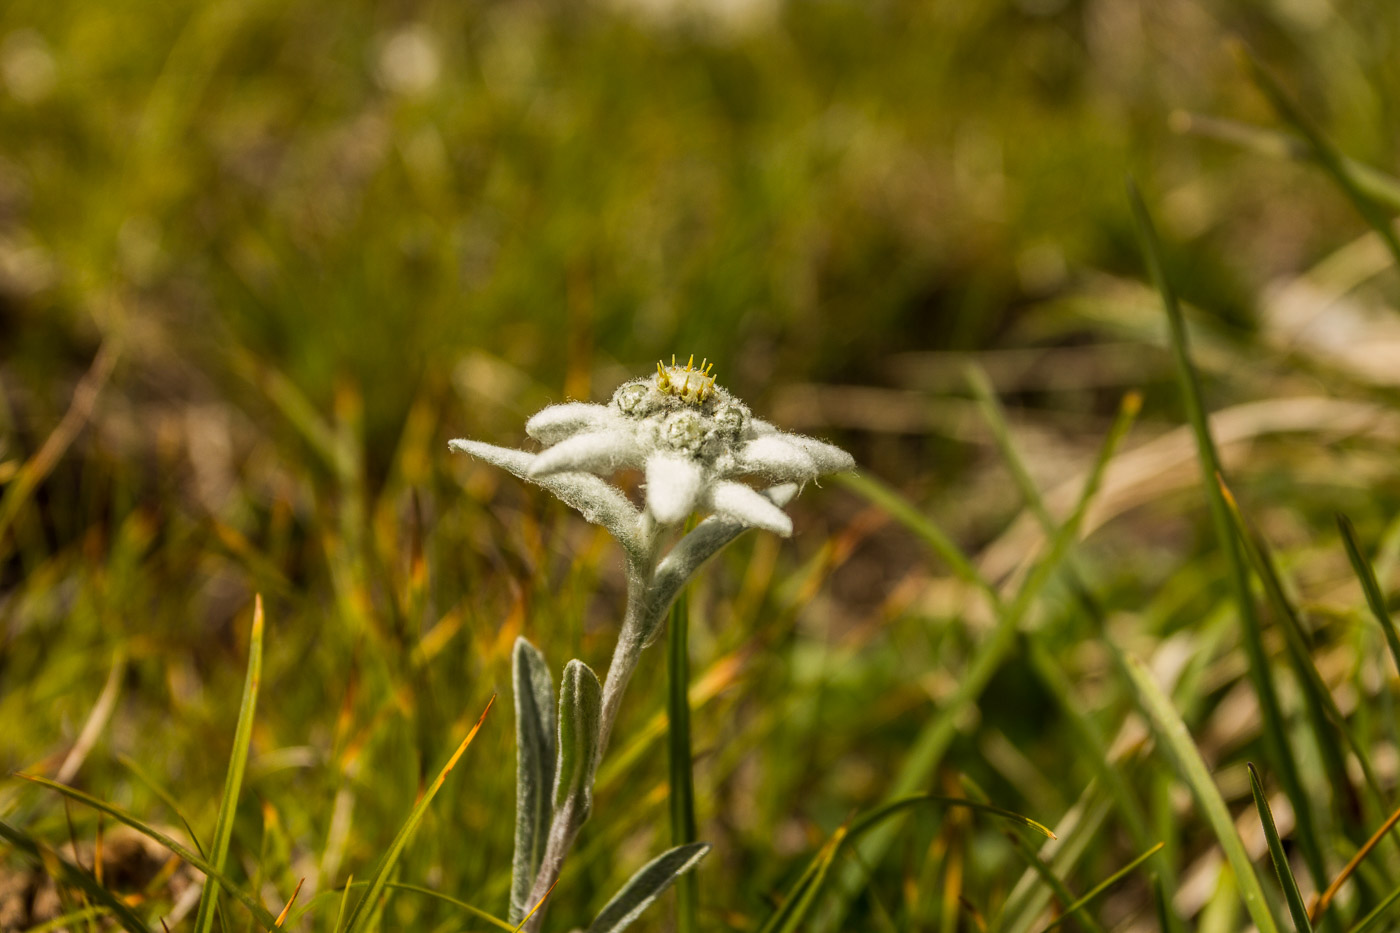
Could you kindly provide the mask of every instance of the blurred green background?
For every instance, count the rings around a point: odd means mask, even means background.
[[[1374,541],[1400,499],[1394,444],[1397,278],[1363,220],[1316,167],[1277,156],[1279,123],[1229,44],[1243,39],[1345,154],[1383,170],[1395,169],[1400,95],[1400,15],[1391,0],[931,0],[637,0],[345,3],[249,0],[178,4],[10,0],[0,13],[0,768],[60,774],[159,822],[175,817],[117,756],[128,755],[209,831],[231,739],[254,591],[268,599],[268,664],[249,780],[234,838],[235,868],[276,912],[302,876],[310,897],[367,872],[414,799],[495,690],[509,697],[508,646],[523,631],[557,668],[574,655],[604,666],[620,598],[619,563],[607,540],[542,495],[445,452],[449,436],[519,444],[524,418],[547,402],[603,396],[672,353],[710,357],[721,383],[784,426],[833,439],[944,525],[993,581],[1011,580],[1038,544],[968,393],[962,364],[979,361],[1005,398],[1036,479],[1066,506],[1126,390],[1145,393],[1138,457],[1081,555],[1087,574],[1144,645],[1187,631],[1226,597],[1190,468],[1169,446],[1182,417],[1156,300],[1145,284],[1123,184],[1133,174],[1156,213],[1194,329],[1213,407],[1276,399],[1279,408],[1236,410],[1233,461],[1324,619],[1349,618],[1355,603],[1329,514],[1345,507]],[[947,693],[987,623],[947,570],[848,490],[823,488],[799,499],[795,542],[746,537],[697,585],[692,660],[710,691],[695,712],[702,836],[718,846],[703,872],[705,928],[754,929],[804,858],[845,815],[880,798],[923,718]],[[582,924],[629,872],[666,844],[661,652],[634,688],[569,891],[561,888],[551,925]],[[972,774],[998,801],[1050,823],[1091,777],[1024,662],[1010,662],[956,740],[938,787]],[[405,859],[402,875],[502,914],[514,799],[509,702],[500,702]],[[848,928],[947,929],[951,851],[964,851],[968,902],[988,911],[1023,869],[997,831],[926,823],[897,849]],[[1130,704],[1084,629],[1054,636],[1108,733]],[[69,834],[58,799],[9,781],[0,787],[0,816],[58,844]],[[390,902],[385,929],[450,929],[460,914],[405,894]],[[1237,644],[1201,635],[1224,671],[1191,701],[1195,725],[1241,677]],[[1388,695],[1366,637],[1331,629],[1363,697]],[[1111,833],[1093,851],[1083,880],[1101,878],[1133,853]],[[1171,847],[1183,869],[1206,843],[1189,821]],[[1144,791],[1169,816],[1168,776],[1159,768]],[[1223,760],[1244,754],[1251,738],[1214,738]],[[332,929],[330,900],[301,928]],[[1119,915],[1147,910],[1145,886]]]

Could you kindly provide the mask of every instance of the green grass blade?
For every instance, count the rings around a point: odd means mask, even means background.
[[[515,931],[518,927],[501,919],[462,900],[422,886],[395,882],[390,882],[385,886],[390,889],[417,894],[437,900],[455,907],[467,913],[504,931]],[[368,884],[367,881],[359,884]]]
[[[299,920],[322,906],[338,900],[339,908],[333,931],[339,933],[344,927],[344,922],[349,913],[349,897],[351,890],[367,888],[371,882],[365,881],[355,882],[352,876],[342,887],[321,892],[290,913],[284,924],[285,928],[295,928]],[[515,933],[517,926],[469,903],[423,886],[389,881],[384,887],[392,890],[421,895],[455,907],[476,918],[508,933]]]
[[[1175,131],[1237,145],[1243,149],[1274,158],[1305,160],[1313,158],[1315,149],[1307,140],[1298,136],[1226,118],[1177,111],[1170,119]],[[1342,156],[1340,164],[1364,196],[1393,211],[1400,211],[1400,179],[1364,163]]]
[[[1042,683],[1055,698],[1084,754],[1112,797],[1135,843],[1144,849],[1152,846],[1146,813],[1120,772],[1110,761],[1107,744],[1095,723],[1082,710],[1058,661],[1033,633],[1028,641],[1029,657]],[[967,376],[979,409],[992,432],[993,438],[1027,505],[1048,537],[1056,534],[1056,524],[1012,436],[1006,414],[987,375],[980,367],[970,365]],[[1102,613],[1089,596],[1072,560],[1066,560],[1066,571],[1081,608],[1099,632],[1105,627]],[[1116,449],[1118,440],[1125,436],[1141,406],[1141,397],[1135,393],[1124,398],[1119,417],[1110,433],[1111,443],[1104,446],[1109,451]],[[1170,867],[1163,859],[1161,869],[1166,872]],[[1101,453],[1100,462],[1106,466],[1107,461]]]
[[[1312,926],[1308,918],[1307,909],[1283,848],[1271,809],[1269,805],[1256,768],[1252,763],[1247,763],[1255,806],[1258,811],[1277,878],[1283,891],[1297,933],[1312,933]]]
[[[1012,841],[1016,849],[1028,866],[1045,884],[1059,901],[1062,911],[1080,899],[1075,897],[1064,881],[1057,875],[1052,867],[1038,854],[1013,836]],[[1103,928],[1094,918],[1085,915],[1074,919],[1090,933],[1102,933]],[[1063,912],[1054,923],[1058,923],[1065,919]]]
[[[1082,861],[1088,858],[1102,838],[1103,828],[1113,808],[1111,798],[1096,781],[1090,781],[1070,808],[1062,814],[1057,824],[1058,839],[1049,855],[1045,850],[1052,847],[1044,846],[1037,852],[1060,878],[1070,875]],[[1001,933],[1028,933],[1031,925],[1049,903],[1052,894],[1034,870],[1029,869],[1016,882],[997,912],[993,927]]]
[[[552,811],[550,796],[553,789],[557,752],[555,746],[556,732],[553,684],[545,659],[527,640],[518,637],[513,650],[513,687],[516,723],[516,813],[509,918],[515,924],[530,910],[529,897],[545,848]]]
[[[71,913],[61,915],[35,926],[28,927],[24,933],[51,933],[70,930],[77,921],[91,921],[107,915],[108,911],[99,907],[87,907]]]
[[[672,844],[679,847],[696,843],[697,833],[694,798],[692,745],[690,735],[688,597],[683,589],[673,602],[668,639],[668,722],[669,804]],[[698,879],[693,872],[683,872],[676,876],[675,884],[677,899],[676,927],[679,933],[696,933],[698,926]]]
[[[1069,904],[1065,909],[1064,914],[1046,927],[1044,933],[1048,933],[1073,917],[1087,905],[1109,888],[1165,847],[1165,843],[1159,842],[1138,856],[1096,885],[1078,899]]]
[[[1243,843],[1235,828],[1227,807],[1185,725],[1169,699],[1141,663],[1131,656],[1123,655],[1122,659],[1141,707],[1148,718],[1160,743],[1174,761],[1181,776],[1188,786],[1212,829],[1234,874],[1244,904],[1260,933],[1279,933],[1276,921],[1270,909]]]
[[[348,915],[347,911],[350,892],[354,884],[352,875],[350,876],[341,894],[340,902],[335,923],[333,927],[333,933],[341,933]],[[310,909],[311,905],[315,903],[315,897],[306,905],[306,910]],[[334,892],[326,892],[329,894]]]
[[[603,908],[588,928],[588,933],[619,933],[630,925],[672,884],[692,873],[692,870],[712,847],[705,843],[690,843],[669,850],[643,866]]]
[[[262,600],[260,594],[255,600],[247,670],[231,756],[210,849],[210,862],[217,871],[223,872],[251,742],[251,736],[261,678],[264,619]],[[213,928],[219,892],[219,882],[216,876],[208,876],[197,909],[194,933],[209,933]]]
[[[1128,195],[1141,248],[1150,276],[1159,291],[1170,329],[1172,350],[1178,381],[1196,443],[1207,503],[1218,543],[1227,558],[1229,581],[1242,625],[1241,641],[1247,656],[1250,680],[1260,706],[1264,744],[1279,780],[1294,809],[1299,831],[1297,836],[1315,886],[1320,890],[1327,882],[1325,864],[1317,841],[1320,837],[1310,801],[1304,791],[1295,759],[1287,740],[1285,724],[1245,566],[1231,526],[1229,515],[1217,477],[1225,476],[1211,433],[1197,372],[1192,360],[1185,324],[1176,296],[1165,270],[1158,234],[1136,185],[1129,180]]]
[[[90,872],[64,859],[53,851],[49,850],[20,830],[0,820],[0,838],[9,843],[14,849],[42,866],[54,876],[54,880],[80,889],[93,901],[111,914],[128,933],[150,933],[150,928],[126,903],[102,886]]]
[[[955,576],[984,593],[995,603],[998,598],[993,588],[981,575],[971,561],[942,529],[898,492],[877,479],[858,472],[834,474],[829,480],[854,492],[883,510],[924,542],[934,554],[946,563]]]
[[[1256,59],[1240,44],[1237,49],[1255,83],[1265,95],[1282,120],[1288,123],[1307,141],[1317,162],[1336,184],[1366,221],[1381,237],[1396,263],[1400,266],[1400,244],[1390,218],[1364,191],[1344,158],[1288,95],[1277,78]]]
[[[830,869],[841,849],[853,843],[885,822],[910,810],[924,805],[951,806],[961,807],[1011,821],[1051,839],[1056,835],[1045,825],[1016,812],[966,799],[939,795],[923,794],[909,796],[883,804],[840,827],[817,854],[789,890],[781,906],[761,928],[760,933],[789,933],[800,928],[823,891]]]
[[[1400,899],[1400,887],[1398,887],[1388,895],[1369,913],[1353,927],[1350,933],[1367,933],[1378,928],[1378,924],[1385,919]]]
[[[900,813],[929,804],[947,807],[960,807],[1013,822],[1048,839],[1056,839],[1054,832],[1044,824],[1016,812],[992,805],[957,797],[929,794],[920,794],[885,803],[852,821],[846,836],[846,843],[850,844],[883,822]]]
[[[1123,774],[1110,758],[1108,745],[1093,718],[1086,713],[1059,663],[1042,641],[1032,635],[1028,645],[1028,659],[1042,684],[1056,700],[1057,704],[1087,760],[1111,797],[1135,843],[1145,847],[1150,845],[1148,816],[1142,804],[1129,786]]]
[[[1238,539],[1264,588],[1266,595],[1279,617],[1290,664],[1303,691],[1304,709],[1322,755],[1334,793],[1344,795],[1351,803],[1353,813],[1357,810],[1357,797],[1337,737],[1355,754],[1362,771],[1372,806],[1378,815],[1386,810],[1379,781],[1365,749],[1355,738],[1347,727],[1345,719],[1313,662],[1300,615],[1285,590],[1280,573],[1265,540],[1249,523],[1228,487],[1221,479],[1219,485]]]
[[[998,619],[994,630],[977,649],[958,682],[958,687],[917,735],[893,782],[891,798],[903,797],[926,785],[956,733],[956,722],[976,700],[1015,647],[1020,622],[1078,538],[1081,525],[1115,450],[1130,428],[1140,403],[1137,394],[1125,396],[1118,418],[1098,454],[1071,515],[1052,538],[1046,552],[1027,577],[1010,605],[1006,605],[965,557],[961,563],[987,597]],[[850,487],[870,498],[935,548],[945,545],[960,554],[936,527],[897,493],[863,478],[863,482]],[[858,861],[842,874],[839,889],[842,902],[833,913],[838,922],[869,874],[860,867],[881,861],[891,842],[893,830],[887,827],[862,844]]]
[[[1382,630],[1396,666],[1400,671],[1400,635],[1397,631],[1372,565],[1364,555],[1351,520],[1343,514],[1337,513],[1336,519],[1349,560],[1363,590],[1368,605]]]
[[[175,814],[188,834],[197,852],[202,856],[207,855],[192,826],[171,794],[150,777],[135,760],[124,754],[118,754],[117,761],[125,767],[143,784],[150,790]]]
[[[208,877],[216,880],[247,908],[265,930],[275,929],[275,918],[252,897],[234,885],[231,879],[204,857],[131,815],[108,803],[77,789],[40,776],[17,773],[14,776],[50,789],[108,815],[155,841]]]
[[[1154,875],[1152,879],[1153,899],[1154,907],[1158,922],[1158,930],[1162,933],[1175,929],[1175,918],[1160,876]]]
[[[374,907],[384,889],[389,885],[388,877],[448,776],[480,730],[496,699],[494,693],[482,714],[433,781],[424,792],[393,839],[388,850],[381,857],[367,884],[369,889],[356,905],[345,928],[352,933],[364,927],[374,912]]]

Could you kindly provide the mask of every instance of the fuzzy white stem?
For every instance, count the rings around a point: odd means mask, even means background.
[[[624,694],[655,624],[655,613],[662,610],[653,605],[657,549],[660,536],[653,527],[645,527],[642,535],[649,543],[644,561],[628,559],[628,597],[623,622],[602,691],[598,749],[599,760],[605,754]],[[543,901],[559,878],[564,862],[589,814],[578,811],[570,802],[554,813],[546,846],[528,901],[532,906]],[[542,904],[522,927],[523,933],[538,933],[543,923],[546,907]]]

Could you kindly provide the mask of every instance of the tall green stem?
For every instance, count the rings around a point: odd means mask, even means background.
[[[690,735],[688,634],[688,597],[683,590],[677,597],[671,611],[668,660],[669,687],[668,692],[668,740],[670,795],[670,815],[673,846],[680,846],[696,841],[697,833],[694,803],[692,749]],[[676,882],[677,900],[677,933],[695,933],[698,926],[698,880],[693,871],[681,876]]]

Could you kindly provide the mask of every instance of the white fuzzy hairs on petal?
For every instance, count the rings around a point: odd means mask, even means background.
[[[773,434],[759,437],[746,443],[735,455],[732,468],[725,471],[725,475],[749,475],[758,476],[771,483],[794,482],[806,482],[815,478],[819,471],[812,457],[799,445],[790,442],[789,435]]]
[[[643,466],[636,444],[630,435],[620,431],[602,430],[575,435],[548,448],[539,454],[531,466],[529,475],[537,477],[563,472],[585,472],[605,475],[626,467],[639,467]]]
[[[683,521],[695,508],[703,489],[706,477],[702,466],[690,457],[679,454],[655,454],[648,459],[646,465],[646,508],[661,525],[671,525]]]
[[[449,441],[449,448],[457,452],[465,453],[501,468],[520,478],[539,485],[582,514],[586,520],[606,528],[630,554],[641,555],[646,546],[639,532],[640,513],[620,490],[594,475],[575,472],[541,476],[535,475],[530,471],[538,455],[512,448],[506,448],[471,440],[459,439]]]
[[[855,469],[855,461],[851,454],[834,445],[806,436],[788,433],[778,435],[788,442],[801,448],[814,462],[817,474],[824,474],[849,471]]]
[[[528,435],[546,446],[555,444],[584,431],[597,429],[607,422],[612,411],[608,406],[590,403],[572,402],[548,406],[537,413],[527,421],[525,428]]]
[[[793,529],[790,517],[771,501],[752,488],[741,483],[722,480],[714,484],[707,492],[708,505],[717,514],[733,519],[745,525],[770,531],[784,537],[791,536]]]

